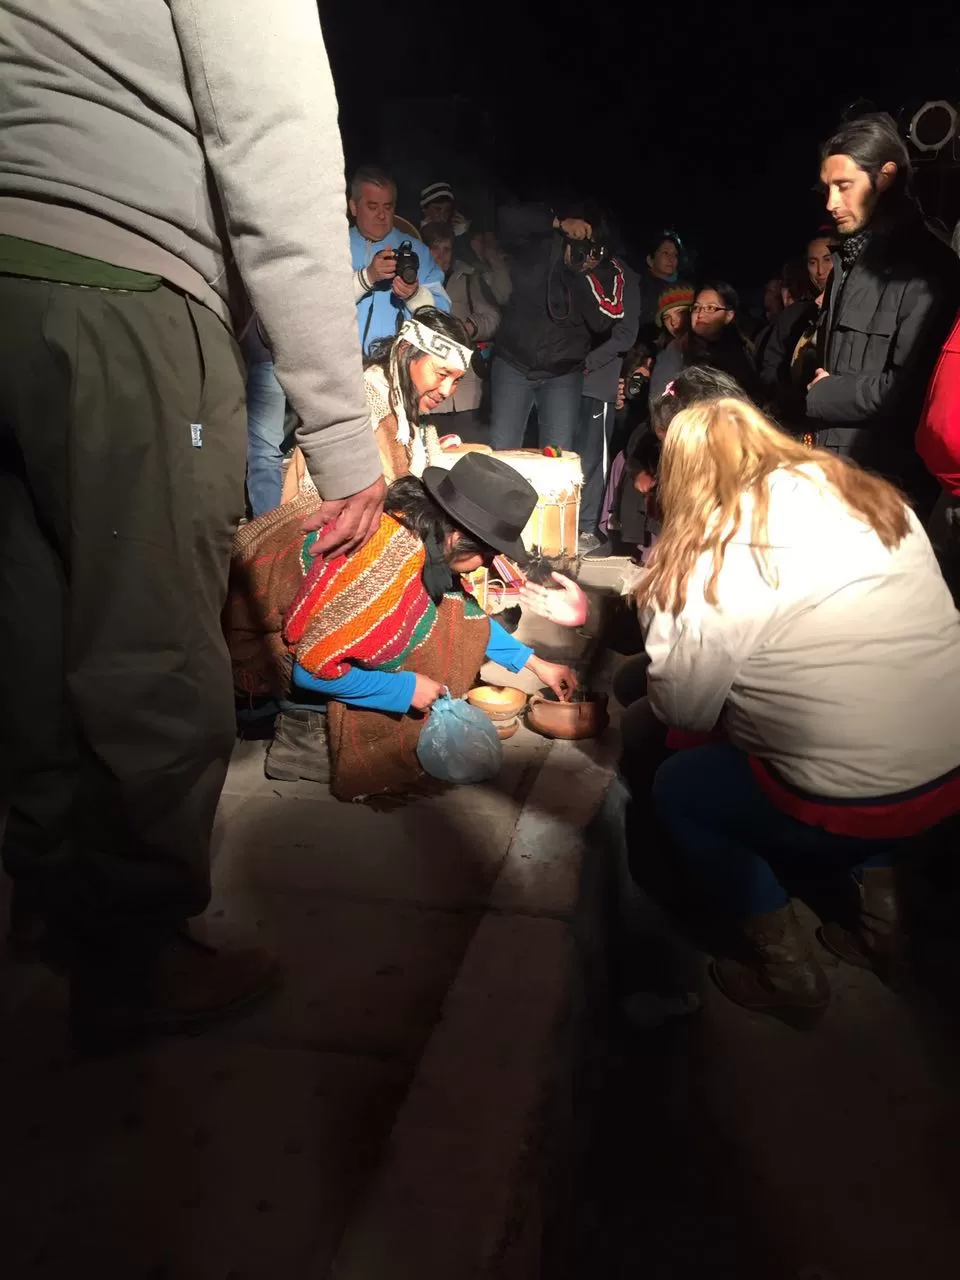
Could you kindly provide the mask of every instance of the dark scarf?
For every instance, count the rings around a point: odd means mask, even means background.
[[[859,231],[840,240],[839,251],[844,275],[848,272],[874,238],[881,242],[895,237],[912,226],[922,226],[922,215],[914,199],[908,195],[899,193],[893,196],[881,199],[874,210],[869,223]]]
[[[859,257],[866,245],[872,233],[872,228],[868,225],[857,232],[843,238],[840,242],[839,251],[844,271],[849,270]]]

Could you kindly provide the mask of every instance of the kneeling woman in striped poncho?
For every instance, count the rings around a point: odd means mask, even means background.
[[[577,684],[570,669],[540,659],[486,615],[460,588],[460,578],[502,554],[523,562],[526,556],[519,537],[538,501],[535,491],[513,468],[489,455],[468,454],[450,470],[428,467],[421,480],[405,476],[391,485],[379,530],[364,547],[348,556],[313,560],[310,546],[318,535],[299,530],[313,500],[306,497],[265,515],[240,531],[235,550],[227,626],[238,687],[252,694],[272,693],[301,704],[318,700],[322,709],[284,711],[266,761],[268,777],[330,781],[334,794],[343,799],[409,789],[422,774],[415,752],[425,713],[445,688],[460,697],[474,684],[483,661],[492,660],[516,672],[526,667],[564,699]]]

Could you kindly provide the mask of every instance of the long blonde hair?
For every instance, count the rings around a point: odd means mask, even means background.
[[[716,605],[718,580],[728,545],[740,528],[742,497],[749,494],[753,500],[751,546],[758,570],[767,581],[773,582],[768,554],[769,476],[779,468],[797,474],[800,467],[814,465],[851,512],[871,526],[887,549],[896,547],[909,530],[905,499],[892,485],[830,452],[809,448],[783,433],[751,404],[736,398],[695,402],[672,419],[664,442],[659,469],[659,495],[664,514],[663,530],[649,562],[649,570],[636,594],[639,606],[655,602],[662,609],[678,614],[686,602],[688,582],[698,560],[704,553],[712,554],[712,572],[705,589],[705,600]]]

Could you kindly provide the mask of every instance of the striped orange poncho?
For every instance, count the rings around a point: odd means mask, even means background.
[[[359,550],[350,555],[312,561],[309,550],[314,534],[305,541],[302,556],[307,576],[284,618],[283,637],[300,666],[319,679],[336,679],[347,672],[351,664],[377,670],[398,670],[413,651],[426,642],[437,620],[437,608],[424,589],[421,576],[426,554],[421,540],[393,518],[383,514],[377,533]]]

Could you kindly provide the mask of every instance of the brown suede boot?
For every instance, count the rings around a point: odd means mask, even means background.
[[[755,962],[748,964],[729,958],[715,960],[710,970],[715,983],[728,998],[745,1008],[760,1012],[795,1012],[808,1015],[822,1013],[829,1001],[829,988],[825,973],[813,956],[803,935],[792,904],[788,904],[773,912],[748,918],[741,924],[755,954]]]
[[[851,930],[838,923],[827,923],[818,930],[818,938],[826,948],[846,963],[874,970],[887,979],[901,975],[906,966],[908,939],[903,929],[901,897],[898,886],[898,874],[895,868],[865,868],[859,871],[853,881],[856,900],[857,923]]]
[[[286,781],[305,780],[329,784],[331,776],[326,714],[304,710],[285,711],[277,718],[273,740],[266,754],[265,773],[268,778]]]
[[[213,946],[185,931],[153,950],[88,956],[74,965],[71,976],[70,1027],[77,1047],[91,1049],[111,1048],[142,1037],[183,1032],[196,1034],[219,1022],[246,1013],[278,988],[281,977],[280,965],[272,955],[257,946]]]

